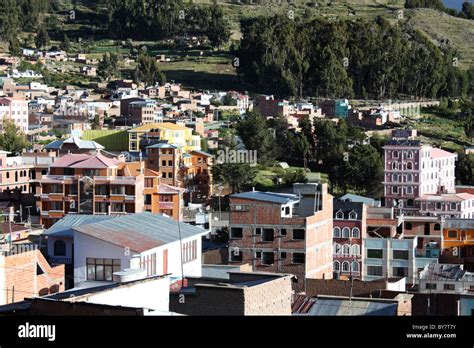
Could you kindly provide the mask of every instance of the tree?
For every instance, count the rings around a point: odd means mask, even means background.
[[[230,38],[230,31],[227,19],[224,17],[223,12],[220,6],[218,6],[215,0],[210,11],[211,19],[206,34],[211,44],[214,48],[218,48],[227,43]]]
[[[96,114],[91,124],[92,129],[95,130],[100,129],[100,118],[98,114]]]
[[[98,75],[108,81],[111,78],[117,75],[119,71],[118,66],[119,58],[117,54],[115,53],[105,53],[102,58],[99,62],[98,67]]]
[[[21,54],[21,49],[19,39],[18,41],[17,37],[12,37],[9,41],[9,51],[12,56],[20,56]]]
[[[215,164],[212,168],[213,180],[216,182],[228,185],[234,193],[244,191],[250,188],[252,185],[256,175],[256,171],[255,167],[253,167],[246,163],[223,163],[221,164]]]
[[[67,52],[70,50],[71,46],[70,40],[66,34],[64,34],[64,36],[60,46],[61,49]]]
[[[269,129],[265,117],[256,111],[252,111],[247,114],[245,119],[237,125],[237,131],[247,150],[257,150],[257,155],[259,163],[268,163],[275,160],[276,156],[277,143],[274,134]]]
[[[463,152],[458,152],[458,160],[456,163],[455,174],[457,183],[464,185],[471,185],[474,181],[474,154],[468,154],[468,155]]]
[[[35,40],[36,47],[39,49],[41,49],[49,45],[50,41],[49,35],[47,30],[45,26],[44,25],[40,27],[36,37]]]
[[[10,41],[18,36],[20,25],[19,13],[20,15],[20,8],[16,0],[3,0],[0,9],[0,38],[6,41]]]
[[[155,85],[158,83],[162,86],[166,81],[166,77],[164,73],[160,70],[158,62],[153,58],[147,55],[141,54],[138,59],[138,62],[135,73],[135,80],[138,82],[143,82],[148,85]]]
[[[25,135],[12,121],[8,119],[3,119],[3,131],[0,135],[0,149],[16,154],[17,153],[22,153],[23,150],[30,146],[29,142],[26,139]]]

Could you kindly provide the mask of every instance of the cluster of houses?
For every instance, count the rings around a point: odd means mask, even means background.
[[[325,100],[316,105],[308,102],[293,103],[263,95],[254,100],[240,92],[191,91],[176,83],[145,87],[130,80],[116,80],[107,86],[55,88],[39,82],[19,84],[13,76],[1,79],[0,118],[11,120],[34,144],[33,150],[18,154],[0,151],[0,209],[5,218],[0,235],[0,313],[95,315],[106,313],[125,315],[414,315],[436,314],[473,315],[474,307],[474,187],[455,185],[455,163],[457,155],[422,143],[414,130],[395,130],[385,147],[384,194],[380,201],[351,194],[336,198],[328,192],[327,184],[311,181],[274,192],[249,191],[229,195],[229,212],[212,211],[209,203],[216,190],[212,176],[213,156],[202,148],[217,148],[223,113],[230,111],[241,117],[254,107],[265,117],[284,116],[295,129],[301,117],[343,119],[372,129],[399,120],[407,113],[392,105],[356,109],[346,100]],[[33,59],[71,59],[59,53],[22,52]],[[222,231],[228,231],[228,239],[219,244],[214,241]],[[77,55],[76,62],[94,65],[85,55]],[[65,134],[60,138],[51,135],[54,130]]]

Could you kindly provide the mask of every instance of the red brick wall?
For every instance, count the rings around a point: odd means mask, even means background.
[[[39,250],[34,250],[5,257],[5,283],[3,287],[7,293],[7,303],[17,302],[29,297],[42,296],[53,293],[64,291],[65,275],[65,270],[64,265],[53,267],[51,268]],[[37,265],[39,265],[43,271],[43,274],[37,276]]]

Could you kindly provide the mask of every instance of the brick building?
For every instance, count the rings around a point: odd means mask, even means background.
[[[334,274],[342,279],[347,279],[350,275],[355,279],[361,279],[362,259],[362,242],[366,235],[367,230],[366,226],[367,210],[365,204],[357,202],[345,202],[335,200],[333,203],[333,263]]]
[[[229,277],[224,279],[215,278],[195,277],[187,277],[187,284],[177,292],[171,294],[170,301],[170,311],[190,315],[235,315],[291,315],[291,275],[279,275],[263,272],[229,272]],[[181,300],[184,296],[185,301]]]
[[[298,281],[295,287],[299,290],[305,289],[305,278],[332,278],[332,196],[327,193],[327,184],[294,184],[294,194],[285,194],[255,191],[236,194],[230,196],[230,224],[229,263],[248,263],[252,265],[254,271],[262,271],[280,273],[290,273],[297,276]]]
[[[64,265],[60,265],[52,268],[45,259],[40,251],[35,249],[18,253],[0,252],[0,305],[21,301],[25,298],[29,298],[37,296],[42,296],[58,292],[64,291],[65,277],[65,272]]]

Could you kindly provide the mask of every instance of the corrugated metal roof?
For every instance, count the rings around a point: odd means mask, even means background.
[[[253,200],[264,201],[280,204],[286,204],[292,201],[299,201],[298,195],[267,192],[251,191],[231,195],[230,198],[241,198]]]
[[[113,215],[89,215],[73,214],[69,214],[57,222],[51,227],[44,232],[44,235],[51,236],[61,236],[72,237],[73,233],[72,228],[78,226],[85,224],[94,223],[115,218],[118,217]]]
[[[354,299],[350,302],[349,299],[327,298],[320,298],[318,297],[313,305],[309,310],[307,315],[322,316],[396,316],[397,312],[398,304],[393,302],[386,302],[366,300]]]
[[[127,247],[134,251],[141,252],[166,244],[179,240],[178,224],[175,220],[157,214],[153,214],[149,212],[142,213],[123,215],[111,220],[88,224],[83,224],[74,228],[75,232],[76,231],[122,247]],[[180,223],[181,235],[183,239],[193,236],[208,233],[201,228],[184,223]]]

